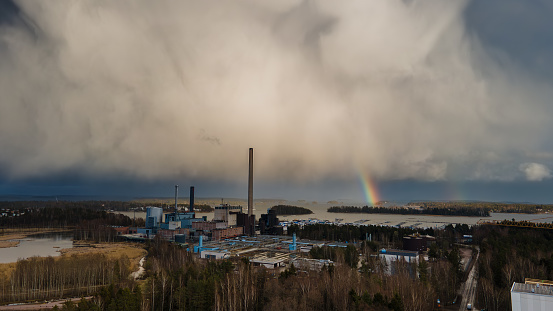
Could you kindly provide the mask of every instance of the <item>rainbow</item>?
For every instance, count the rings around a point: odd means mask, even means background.
[[[366,201],[369,206],[376,206],[376,203],[379,202],[379,198],[378,191],[374,182],[370,179],[368,175],[361,172],[359,172],[358,175],[360,181],[362,186],[362,189],[364,193]]]

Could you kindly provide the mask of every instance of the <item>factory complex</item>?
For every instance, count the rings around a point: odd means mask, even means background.
[[[329,260],[309,259],[305,258],[308,252],[315,247],[329,247],[346,248],[348,243],[325,241],[297,240],[295,234],[286,237],[286,229],[291,224],[295,224],[301,227],[312,224],[330,222],[311,219],[306,221],[280,222],[275,210],[268,209],[267,214],[262,214],[257,223],[253,211],[253,148],[249,149],[248,203],[247,212],[241,207],[222,203],[215,207],[213,220],[208,220],[207,216],[197,217],[194,208],[194,187],[190,187],[190,203],[187,209],[179,209],[177,204],[178,200],[178,185],[175,186],[175,206],[174,211],[164,214],[162,207],[146,207],[145,226],[141,228],[135,227],[116,228],[118,235],[124,239],[134,241],[143,241],[159,238],[176,243],[205,259],[218,259],[245,258],[255,266],[261,266],[271,269],[278,269],[291,264],[303,270],[319,270],[324,266],[334,264]],[[394,261],[417,262],[421,253],[425,251],[430,244],[436,242],[433,236],[404,236],[404,250],[381,250],[378,256],[389,264]],[[372,239],[367,235],[368,240]]]

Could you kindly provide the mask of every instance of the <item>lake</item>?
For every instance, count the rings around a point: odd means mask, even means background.
[[[328,208],[334,206],[343,204],[302,201],[292,201],[280,200],[277,202],[266,200],[261,201],[263,202],[255,201],[255,208],[254,213],[257,219],[271,207],[277,204],[284,204],[304,207],[313,211],[313,214],[303,215],[279,216],[280,221],[316,219],[334,221],[341,218],[341,223],[350,223],[359,222],[363,224],[396,226],[400,225],[405,227],[410,226],[425,228],[430,227],[437,228],[450,224],[464,224],[473,225],[482,220],[509,220],[514,219],[518,221],[524,220],[535,222],[553,222],[553,214],[523,214],[501,213],[491,213],[491,217],[444,216],[434,215],[408,215],[386,214],[377,214],[331,213],[327,212]],[[207,216],[207,220],[212,220],[214,213],[200,213],[196,212],[197,217]],[[137,212],[136,217],[145,218],[146,212]],[[135,214],[132,212],[120,212],[132,218]],[[248,212],[245,207],[244,212]]]
[[[0,248],[0,263],[5,263],[16,262],[19,258],[24,259],[35,256],[47,257],[48,256],[57,256],[61,255],[58,250],[66,248],[73,248],[72,233],[48,233],[46,234],[39,234],[30,236],[23,239],[19,239],[20,242],[18,246],[9,248]]]
[[[377,225],[384,225],[395,226],[400,225],[406,227],[411,226],[425,228],[431,227],[432,228],[441,227],[450,224],[462,224],[475,225],[478,221],[483,220],[487,221],[496,220],[514,219],[518,221],[523,220],[537,222],[553,222],[553,214],[524,214],[502,213],[490,213],[490,217],[447,216],[433,215],[409,215],[387,214],[342,213],[331,213],[327,212],[328,208],[337,204],[320,204],[311,204],[297,205],[306,207],[313,211],[313,214],[305,215],[279,216],[279,220],[306,220],[310,218],[333,221],[337,219],[342,219],[340,223],[349,223],[360,222],[364,224]]]

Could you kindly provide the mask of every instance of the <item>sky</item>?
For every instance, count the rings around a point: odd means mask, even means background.
[[[545,0],[458,0],[391,0],[311,1],[289,0],[192,1],[102,0],[64,1],[0,1],[0,195],[88,195],[119,197],[173,196],[174,184],[196,187],[196,196],[246,198],[247,190],[248,147],[255,149],[255,197],[318,200],[475,200],[553,203],[553,121],[553,18],[553,2]]]

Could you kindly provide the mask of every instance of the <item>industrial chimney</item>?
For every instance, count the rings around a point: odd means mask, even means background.
[[[178,185],[175,185],[175,212],[179,211],[178,210],[177,206],[179,205],[177,205],[178,201]]]
[[[253,148],[249,148],[249,168],[248,189],[248,215],[250,218],[253,214]]]
[[[190,189],[190,199],[189,212],[193,212],[194,210],[194,186],[191,186]]]

